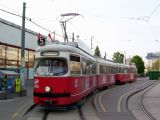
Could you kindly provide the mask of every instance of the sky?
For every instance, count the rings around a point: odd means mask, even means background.
[[[105,53],[106,50],[107,58],[112,60],[112,57],[115,52],[119,52],[125,54],[127,59],[132,57],[137,54],[145,60],[147,53],[152,52],[160,52],[160,0],[0,0],[0,17],[16,24],[22,25],[21,18],[1,11],[1,9],[20,15],[22,15],[23,2],[26,2],[26,17],[49,30],[58,34],[62,35],[62,30],[60,25],[60,21],[62,17],[59,15],[66,13],[76,13],[80,14],[67,22],[67,30],[68,36],[72,36],[73,31],[75,34],[75,36],[79,36],[79,39],[86,43],[90,48],[91,44],[91,36],[93,41],[93,50],[98,45],[100,49],[102,57]],[[26,28],[30,29],[36,32],[41,33],[47,36],[49,32],[35,25],[29,21],[26,21]],[[56,36],[54,37],[62,41],[62,37]]]

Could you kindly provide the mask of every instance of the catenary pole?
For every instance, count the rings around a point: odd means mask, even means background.
[[[21,85],[22,89],[25,89],[25,12],[26,4],[27,3],[23,2],[23,8],[22,19],[22,23],[21,38],[21,64],[20,73]]]

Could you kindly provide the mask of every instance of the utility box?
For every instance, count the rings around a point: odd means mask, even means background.
[[[2,82],[5,77],[6,81],[6,92],[9,93],[13,92],[15,88],[15,79],[20,76],[19,74],[13,71],[5,70],[0,70],[0,91],[2,88]]]
[[[160,80],[160,71],[149,71],[149,80]]]

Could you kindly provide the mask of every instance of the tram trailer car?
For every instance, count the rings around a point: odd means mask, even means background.
[[[131,64],[130,67],[130,81],[128,82],[133,82],[137,80],[137,69],[135,64]]]
[[[134,82],[137,78],[136,73],[137,69],[136,71],[136,66],[134,65],[121,64],[117,64],[118,68],[118,71],[115,76],[116,78],[116,83],[119,84],[125,84],[127,82]]]
[[[85,97],[96,89],[96,62],[94,58],[82,50],[75,47],[66,45],[58,44],[53,44],[41,47],[36,50],[35,62],[34,81],[34,103],[44,106],[50,105],[48,106],[59,106],[70,105],[79,101],[83,100]],[[54,65],[52,65],[58,62],[62,62],[65,69],[63,72],[59,72],[56,74],[53,73]]]
[[[116,82],[115,78],[116,68],[116,64],[112,62],[107,61],[104,59],[100,58],[96,58],[97,62],[97,89],[101,89],[106,88],[110,86],[115,84]]]

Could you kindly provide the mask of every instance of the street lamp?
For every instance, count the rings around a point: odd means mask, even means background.
[[[94,36],[91,36],[91,50],[93,47],[93,40]]]

